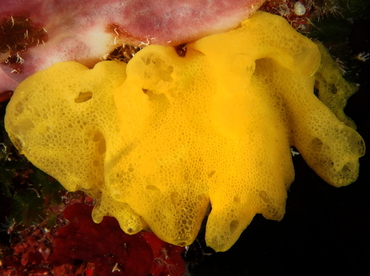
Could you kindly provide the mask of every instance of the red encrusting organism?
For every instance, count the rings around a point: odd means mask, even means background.
[[[116,219],[111,217],[105,217],[100,224],[94,223],[91,217],[92,205],[72,200],[57,220],[56,225],[50,229],[46,226],[46,221],[38,225],[33,225],[21,231],[18,240],[12,244],[1,261],[0,268],[0,274],[5,276],[48,275],[63,276],[67,275],[98,276],[109,276],[113,275],[120,276],[162,276],[167,275],[180,276],[185,273],[185,263],[182,257],[183,248],[171,245],[162,241],[150,232],[143,232],[133,235],[127,235],[121,229]]]
[[[159,276],[162,275],[182,275],[185,271],[185,265],[181,256],[183,248],[170,245],[162,241],[152,233],[139,233],[131,236],[124,233],[119,226],[118,222],[113,217],[105,217],[100,224],[96,224],[92,221],[91,216],[92,207],[87,205],[76,203],[66,208],[63,214],[70,223],[56,231],[54,246],[54,251],[50,258],[50,263],[55,266],[73,262],[78,260],[93,263],[98,276],[123,275],[136,276],[147,275]]]

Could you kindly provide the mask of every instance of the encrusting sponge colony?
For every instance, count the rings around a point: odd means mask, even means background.
[[[132,58],[127,65],[118,61],[102,61],[91,70],[75,62],[58,63],[29,77],[18,86],[7,108],[6,128],[16,147],[36,166],[57,179],[68,191],[83,190],[97,201],[92,215],[95,222],[100,222],[105,215],[116,217],[125,232],[132,234],[144,229],[151,229],[161,239],[176,245],[188,245],[194,241],[204,218],[211,206],[206,228],[206,243],[217,251],[228,251],[258,212],[268,219],[281,220],[284,214],[287,188],[295,180],[290,147],[295,146],[312,169],[331,185],[339,187],[352,183],[358,177],[359,159],[365,152],[364,141],[354,129],[342,121],[347,119],[344,114],[340,119],[314,94],[315,73],[320,66],[321,55],[317,45],[293,29],[283,18],[258,11],[238,28],[228,32],[209,36],[187,45],[186,56],[180,57],[174,48],[155,45],[145,47]],[[335,79],[342,79],[340,73],[320,68],[320,83],[316,81],[316,88]]]

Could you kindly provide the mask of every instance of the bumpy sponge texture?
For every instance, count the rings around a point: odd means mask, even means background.
[[[241,27],[230,32],[210,36],[188,45],[185,57],[179,57],[173,48],[153,45],[141,50],[127,65],[113,61],[100,62],[92,70],[74,62],[60,63],[32,76],[19,85],[7,108],[6,128],[14,144],[34,164],[57,179],[69,190],[82,189],[97,200],[92,218],[99,223],[104,215],[115,216],[124,231],[131,234],[149,228],[165,241],[179,245],[188,245],[195,239],[204,218],[211,207],[206,230],[206,242],[217,251],[224,251],[231,247],[256,214],[261,213],[268,219],[281,220],[285,212],[286,190],[295,178],[289,146],[296,146],[307,162],[321,177],[334,186],[342,186],[353,182],[358,174],[358,158],[364,154],[364,142],[356,131],[339,120],[314,94],[315,72],[320,65],[320,53],[316,45],[293,29],[281,17],[259,12],[243,22]]]

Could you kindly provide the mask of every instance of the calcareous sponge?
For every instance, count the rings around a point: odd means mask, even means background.
[[[364,141],[354,129],[342,122],[346,117],[341,113],[341,120],[314,94],[314,86],[320,89],[315,73],[320,66],[321,55],[316,44],[298,33],[282,18],[259,11],[235,30],[206,37],[188,45],[186,55],[180,57],[172,47],[150,45],[137,53],[127,65],[117,61],[99,62],[92,70],[74,62],[59,63],[28,78],[19,85],[7,108],[6,128],[14,144],[32,163],[57,179],[70,191],[83,190],[96,199],[92,218],[99,223],[105,215],[116,217],[125,232],[132,234],[144,229],[151,229],[162,239],[175,245],[188,245],[195,239],[205,215],[210,211],[206,228],[206,243],[217,251],[224,251],[232,246],[258,212],[268,219],[281,220],[284,214],[287,189],[295,178],[290,147],[295,145],[309,165],[328,183],[339,187],[355,181],[358,175],[359,159],[365,152]],[[320,84],[331,82],[326,79],[321,67]]]

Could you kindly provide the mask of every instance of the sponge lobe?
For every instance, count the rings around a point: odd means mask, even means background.
[[[39,72],[27,79],[18,86],[16,94],[7,107],[6,126],[10,137],[22,154],[25,154],[30,161],[56,178],[69,190],[74,191],[78,189],[97,191],[104,183],[103,166],[106,147],[106,141],[103,135],[101,125],[106,123],[109,127],[113,127],[112,122],[106,122],[106,117],[118,116],[108,106],[113,104],[113,98],[106,97],[106,92],[121,84],[125,78],[125,65],[117,62],[106,62],[97,64],[94,69],[90,70],[86,67],[76,62],[66,62],[54,65],[50,70]],[[103,115],[96,112],[96,105],[108,109]],[[111,73],[108,74],[108,66]]]

